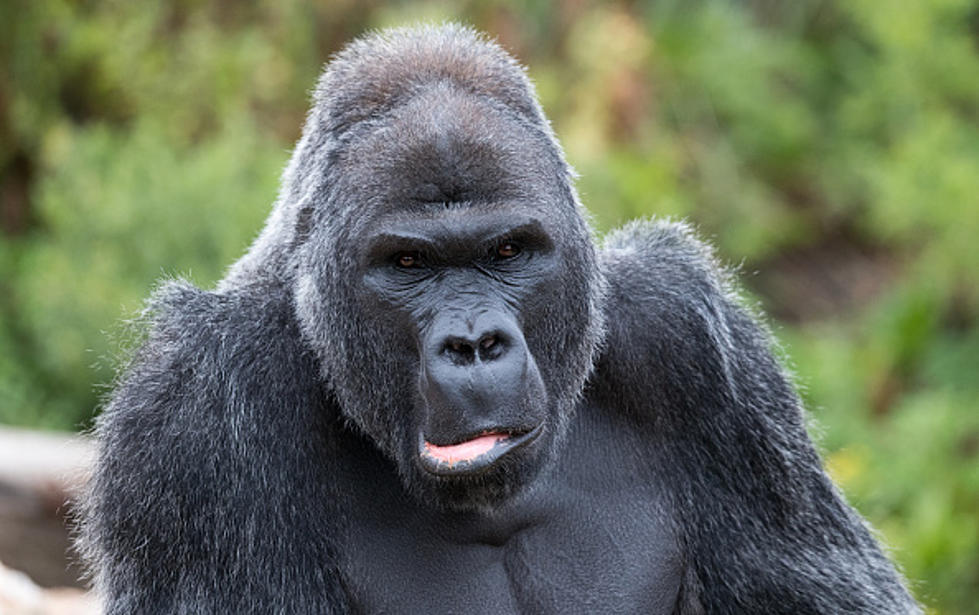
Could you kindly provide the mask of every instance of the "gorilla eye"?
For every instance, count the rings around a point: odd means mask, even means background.
[[[520,248],[516,243],[510,242],[505,242],[496,247],[496,252],[499,257],[507,259],[517,256],[520,252]]]
[[[421,256],[419,252],[408,252],[399,254],[396,258],[397,265],[403,268],[414,268],[420,266],[421,260]]]

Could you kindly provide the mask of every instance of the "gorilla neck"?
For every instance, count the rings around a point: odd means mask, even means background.
[[[357,486],[346,491],[352,499],[340,516],[348,520],[339,546],[341,573],[352,595],[363,597],[362,609],[367,612],[471,612],[474,604],[485,605],[485,613],[569,612],[585,604],[599,605],[599,611],[670,613],[679,584],[679,562],[671,523],[661,496],[663,489],[650,467],[638,467],[627,451],[651,447],[640,435],[617,424],[615,413],[586,402],[576,412],[558,455],[529,486],[495,508],[469,511],[443,511],[424,505],[405,491],[394,467],[368,443],[353,435],[343,439],[340,458],[341,484],[354,480]],[[619,441],[621,454],[600,444]],[[588,461],[602,459],[600,466]]]

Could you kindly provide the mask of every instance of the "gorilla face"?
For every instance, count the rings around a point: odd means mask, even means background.
[[[365,240],[362,301],[367,314],[384,315],[397,321],[390,333],[408,332],[402,366],[409,365],[415,381],[407,393],[412,398],[404,443],[412,448],[402,452],[426,473],[442,479],[464,478],[497,473],[508,464],[533,455],[539,439],[545,431],[549,407],[548,392],[524,332],[523,320],[539,318],[539,308],[531,298],[553,294],[550,287],[558,266],[553,242],[539,220],[528,214],[515,215],[470,204],[446,208],[438,204],[431,213],[382,220]]]
[[[416,415],[419,463],[425,470],[439,476],[477,474],[491,469],[502,457],[530,444],[541,434],[547,409],[547,391],[523,333],[522,316],[535,317],[526,306],[529,295],[545,292],[556,268],[553,243],[539,221],[530,216],[501,215],[498,211],[477,211],[470,205],[406,219],[384,219],[366,240],[364,261],[365,298],[374,303],[371,310],[398,312],[403,328],[412,332],[417,361]]]
[[[382,118],[355,128],[324,185],[321,207],[311,214],[311,231],[302,249],[297,304],[306,337],[318,352],[323,369],[346,416],[396,462],[405,486],[425,501],[456,509],[496,505],[533,478],[553,455],[590,370],[601,327],[598,305],[601,286],[592,243],[567,179],[567,169],[548,134],[501,107],[442,83],[429,87]]]

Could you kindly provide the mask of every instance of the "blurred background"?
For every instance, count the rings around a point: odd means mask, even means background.
[[[688,218],[738,271],[750,299],[766,310],[812,416],[812,430],[833,476],[852,502],[879,530],[931,613],[979,614],[979,3],[975,0],[742,0],[418,2],[176,0],[169,2],[14,0],[0,3],[0,424],[38,430],[79,431],[89,427],[128,337],[125,324],[161,277],[179,275],[210,287],[257,233],[276,194],[278,179],[300,130],[314,81],[331,54],[366,29],[441,19],[463,20],[492,35],[528,66],[546,112],[580,176],[579,190],[600,234],[638,215]]]

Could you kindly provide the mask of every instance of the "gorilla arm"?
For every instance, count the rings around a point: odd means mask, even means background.
[[[100,574],[96,580],[108,614],[151,613],[343,612],[330,539],[336,532],[330,487],[325,423],[334,406],[319,393],[315,363],[302,346],[289,304],[201,291],[185,283],[171,282],[159,290],[151,303],[152,326],[97,424],[101,450],[87,499],[83,543]]]
[[[602,257],[608,283],[607,348],[597,367],[594,383],[598,396],[630,416],[647,435],[667,465],[657,471],[668,485],[685,569],[680,609],[684,613],[919,613],[919,609],[859,516],[847,506],[825,473],[806,431],[800,401],[770,350],[771,338],[739,305],[725,273],[716,265],[710,252],[683,224],[638,222],[609,236]]]

